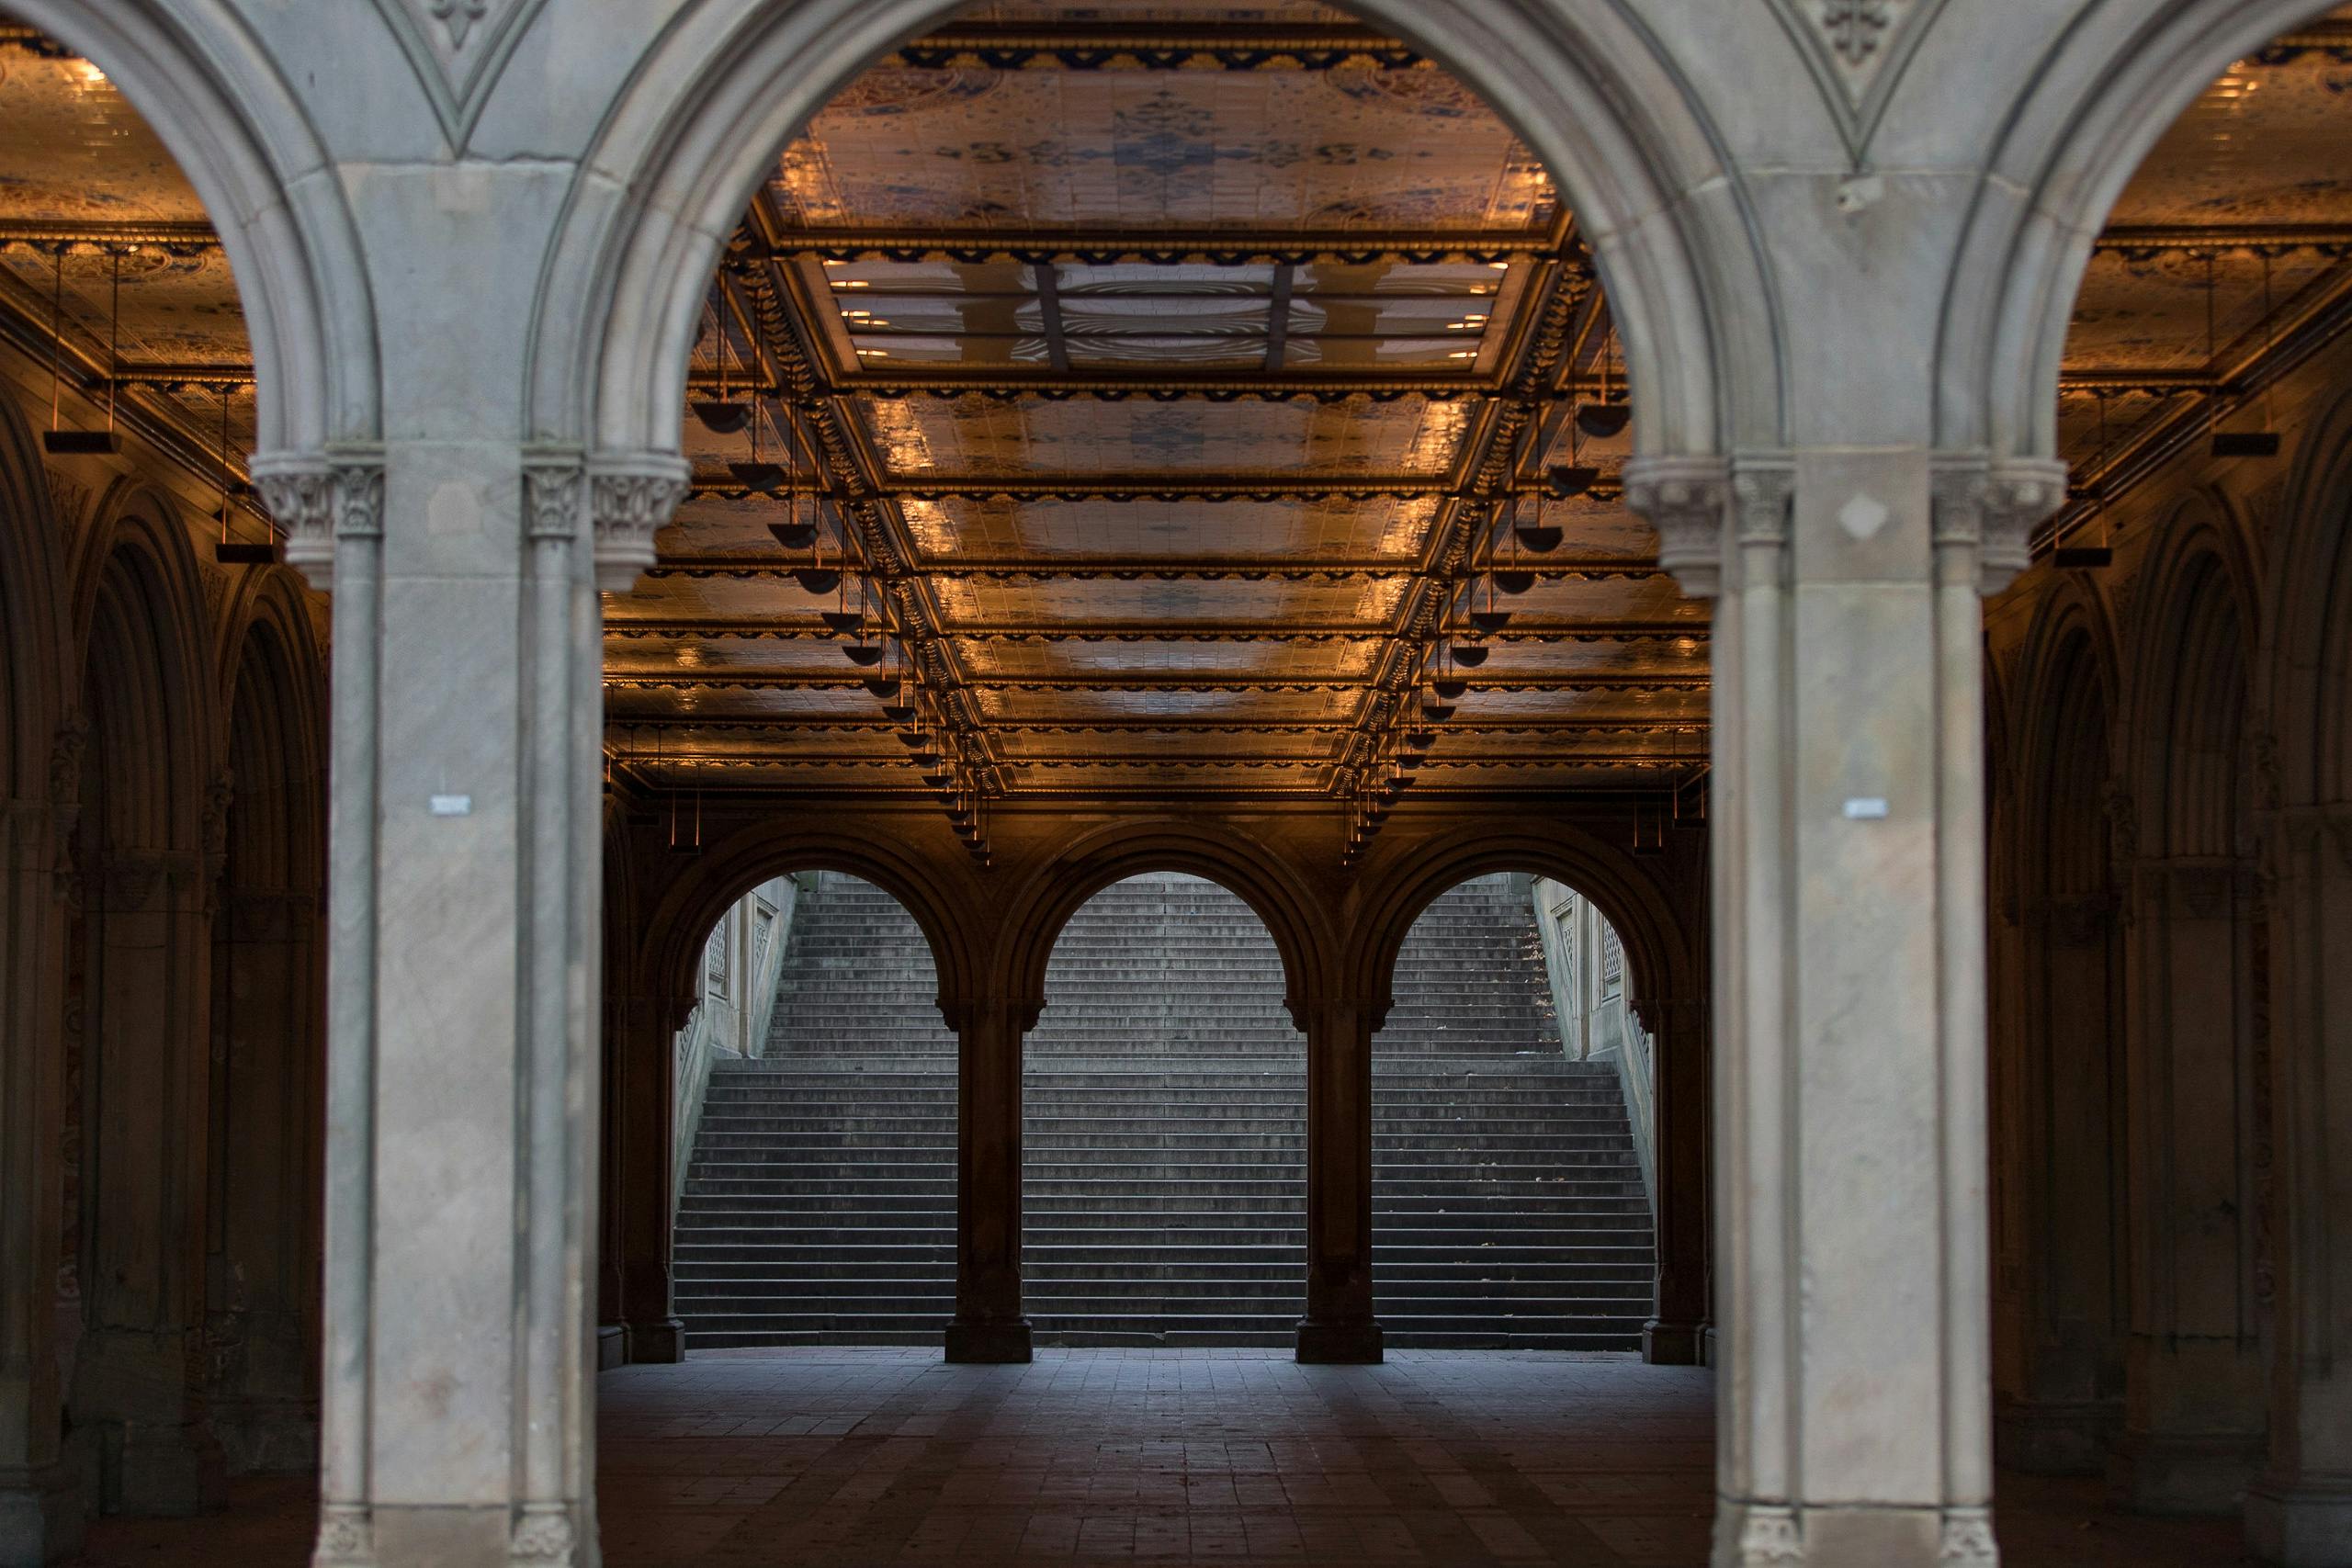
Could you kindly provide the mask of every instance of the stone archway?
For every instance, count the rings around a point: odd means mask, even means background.
[[[2115,927],[2117,859],[2131,832],[2112,788],[2113,662],[2099,622],[2086,604],[2063,601],[2043,623],[2019,693],[2030,717],[2020,740],[2025,852],[2021,913],[2027,935],[2023,1148],[2041,1151],[2046,1163],[2025,1183],[2030,1287],[2024,1330],[2025,1383],[2002,1412],[2001,1444],[2005,1462],[2031,1471],[2095,1472],[2121,1410],[2124,1329],[2122,955]]]
[[[90,1474],[101,1450],[113,1455],[98,1506],[108,1511],[192,1513],[218,1497],[221,1461],[204,1420],[198,1371],[204,1305],[202,1233],[188,1218],[204,1211],[206,940],[209,852],[225,820],[220,780],[205,765],[211,721],[198,610],[182,596],[196,578],[182,526],[156,497],[119,495],[96,531],[83,625],[72,894],[67,916],[62,1113],[65,1147],[60,1315],[72,1340],[57,1349],[72,1369],[64,1393],[69,1443],[80,1445]]]
[[[1657,1148],[1655,1214],[1657,1272],[1654,1314],[1642,1334],[1645,1359],[1661,1364],[1694,1364],[1709,1358],[1709,1116],[1707,1101],[1713,1050],[1703,935],[1677,916],[1668,874],[1653,873],[1620,850],[1575,830],[1530,829],[1512,833],[1457,833],[1419,847],[1364,890],[1350,936],[1348,969],[1363,994],[1380,998],[1381,1015],[1393,1004],[1393,976],[1408,933],[1423,910],[1450,887],[1493,872],[1528,872],[1559,880],[1590,899],[1625,944],[1629,1005],[1658,1041],[1653,1086]],[[1685,897],[1696,888],[1695,867],[1685,865]]]

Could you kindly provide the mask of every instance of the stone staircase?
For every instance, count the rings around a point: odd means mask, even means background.
[[[1287,1345],[1304,1305],[1304,1043],[1283,1009],[1279,956],[1253,914],[1213,884],[1165,874],[1122,883],[1088,902],[1062,934],[1047,973],[1048,1008],[1024,1049],[1024,1272],[1027,1310],[1042,1344]],[[928,952],[913,921],[877,888],[827,874],[797,909],[767,1059],[716,1068],[678,1223],[677,1302],[693,1348],[808,1342],[933,1342],[953,1304],[955,1086],[953,1037],[940,1024]],[[1448,893],[1414,929],[1400,965],[1396,1012],[1375,1044],[1375,1265],[1382,1320],[1394,1345],[1634,1348],[1649,1305],[1650,1224],[1613,1072],[1561,1058],[1525,891],[1495,877]]]

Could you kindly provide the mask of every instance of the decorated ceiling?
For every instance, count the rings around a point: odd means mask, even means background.
[[[1326,798],[1375,815],[1395,795],[1633,788],[1661,800],[1698,775],[1706,747],[1707,615],[1655,570],[1653,536],[1618,500],[1628,405],[1608,311],[1557,189],[1528,148],[1458,80],[1336,7],[1105,3],[978,5],[874,64],[778,153],[711,288],[684,439],[695,482],[644,583],[606,602],[608,748],[616,766],[658,787],[935,795],[963,818],[978,800],[1170,796]],[[2348,319],[2342,107],[2352,89],[2352,6],[2232,69],[2169,134],[2122,198],[2085,279],[2065,363],[2060,431],[2078,494],[2060,525],[2079,539],[2109,493],[2197,420],[2260,434],[2259,381]],[[232,279],[192,190],[102,73],[24,28],[0,26],[0,332],[58,370],[66,423],[107,403],[196,469],[235,479],[252,437],[249,356]]]

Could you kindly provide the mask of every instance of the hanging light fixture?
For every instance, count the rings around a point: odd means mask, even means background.
[[[115,429],[116,385],[119,379],[119,254],[115,252],[111,342],[108,373],[107,427],[103,430],[72,430],[62,428],[62,385],[65,350],[62,310],[63,262],[67,245],[61,243],[54,252],[51,320],[52,351],[52,402],[51,428],[42,436],[43,449],[51,455],[109,456],[119,453],[119,439]]]
[[[718,400],[695,400],[690,407],[704,427],[714,434],[730,435],[741,433],[752,419],[751,408],[731,399],[728,377],[729,344],[719,303],[723,298],[724,283],[715,283],[709,310],[719,382]]]
[[[1598,439],[1607,439],[1621,434],[1630,423],[1632,410],[1629,403],[1610,400],[1612,395],[1614,329],[1612,325],[1604,340],[1600,401],[1582,405],[1576,414],[1576,423],[1589,435]]]
[[[2211,437],[2211,453],[2215,458],[2267,458],[2278,456],[2282,439],[2271,421],[2271,391],[2266,383],[2261,409],[2264,429],[2234,432],[2214,431]],[[2275,347],[2270,254],[2267,251],[2260,253],[2263,274],[2263,308],[2264,355],[2267,361]],[[2213,367],[2213,257],[2208,254],[2208,364]]]

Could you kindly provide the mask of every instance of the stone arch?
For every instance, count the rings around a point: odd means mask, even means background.
[[[1630,998],[1637,1010],[1662,1000],[1690,1000],[1702,992],[1704,982],[1690,930],[1676,914],[1663,888],[1621,852],[1577,829],[1528,826],[1503,832],[1489,827],[1468,829],[1425,841],[1366,889],[1354,905],[1355,917],[1349,926],[1345,975],[1349,994],[1371,998],[1377,1017],[1389,1010],[1396,958],[1415,920],[1439,896],[1470,878],[1499,872],[1532,872],[1561,881],[1588,897],[1618,932],[1626,951]]]
[[[2297,466],[2280,507],[2282,544],[2276,553],[2264,598],[2269,651],[2256,672],[2257,704],[2273,728],[2256,760],[2256,784],[2266,807],[2300,807],[2352,800],[2352,705],[2342,695],[2352,680],[2352,547],[2346,547],[2346,485],[2352,483],[2352,396],[2331,405],[2298,442]]]
[[[1525,823],[1501,829],[1492,825],[1463,829],[1422,841],[1352,899],[1346,950],[1347,994],[1368,998],[1376,1028],[1394,1006],[1393,982],[1401,950],[1418,919],[1442,893],[1472,878],[1499,872],[1532,872],[1565,883],[1588,898],[1617,932],[1625,954],[1626,1004],[1657,1041],[1651,1084],[1656,1181],[1652,1195],[1656,1266],[1651,1319],[1643,1330],[1644,1359],[1657,1363],[1690,1364],[1702,1360],[1709,1308],[1708,1179],[1711,1132],[1707,1085],[1713,1047],[1703,929],[1678,915],[1669,889],[1623,849],[1573,827]]]
[[[104,1441],[122,1441],[123,1462],[105,1472],[101,1508],[173,1514],[194,1512],[217,1498],[220,1453],[204,1425],[194,1357],[172,1379],[153,1376],[156,1343],[194,1343],[203,1323],[207,1145],[205,926],[209,865],[224,814],[209,772],[212,698],[185,531],[158,496],[124,486],[101,508],[76,608],[84,744],[65,953],[66,1257],[74,1260],[74,1312],[66,1406],[69,1427],[97,1427]]]
[[[938,982],[938,1005],[949,1027],[956,1027],[961,1006],[973,995],[976,975],[973,938],[982,924],[973,915],[974,901],[933,866],[866,836],[764,824],[707,847],[655,902],[647,920],[640,955],[651,996],[690,999],[695,967],[712,926],[745,892],[775,876],[804,870],[834,871],[866,880],[887,892],[916,920],[931,951]]]
[[[2078,289],[2106,216],[2162,135],[2228,65],[2328,8],[2317,0],[2183,0],[2155,12],[2126,6],[2096,6],[2063,34],[2007,116],[1957,248],[1939,328],[1938,445],[1946,449],[1988,448],[1995,459],[2055,457],[2058,372]]]
[[[287,572],[264,572],[232,621],[223,676],[225,817],[206,873],[218,880],[213,897],[205,1292],[207,1333],[217,1350],[203,1364],[208,1421],[233,1471],[308,1470],[316,1460],[318,1208],[323,1176],[324,1010],[322,908],[324,887],[325,812],[320,702],[324,691],[306,608]]]
[[[2024,847],[2018,889],[2024,952],[2020,1123],[2014,1141],[2028,1153],[2029,1173],[2022,1196],[2026,1277],[2022,1383],[2001,1413],[1998,1440],[2004,1461],[2031,1471],[2081,1473],[2098,1470],[2122,1412],[2124,1327],[2123,956],[2118,938],[2116,859],[2131,836],[2127,802],[2115,795],[2114,732],[2119,703],[2114,646],[2101,606],[2090,594],[2069,583],[2052,594],[2030,637],[2018,686],[2018,824]]]
[[[1298,1021],[1306,1005],[1329,994],[1331,936],[1315,894],[1273,851],[1238,832],[1189,822],[1163,821],[1111,825],[1080,837],[1040,866],[1009,902],[990,974],[1003,976],[1011,994],[1002,999],[1025,1005],[1032,1017],[1045,1006],[1046,965],[1063,928],[1089,898],[1115,883],[1147,873],[1173,872],[1203,877],[1241,898],[1261,920],[1283,959],[1286,1005]]]
[[[0,795],[16,799],[40,800],[51,791],[49,770],[54,734],[69,701],[67,642],[61,618],[62,566],[56,547],[62,532],[57,525],[40,454],[28,429],[14,406],[0,402]]]
[[[1618,0],[1351,0],[1352,10],[1427,49],[1512,123],[1562,183],[1622,326],[1638,447],[1645,456],[1718,455],[1736,445],[1780,445],[1784,399],[1771,276],[1754,238],[1719,137],[1695,89]],[[708,279],[774,152],[873,58],[954,9],[951,0],[697,0],[670,24],[589,153],[540,280],[526,422],[538,440],[579,443],[610,454],[676,454],[688,356]]]
[[[2243,536],[2218,497],[2199,495],[2177,507],[2165,529],[2160,557],[2147,567],[2133,646],[2128,774],[2145,852],[2157,855],[2236,856],[2250,852],[2228,823],[2248,805],[2244,742],[2251,719],[2253,650],[2259,641],[2257,601]],[[2208,754],[2225,732],[2230,758],[2217,767]]]
[[[252,344],[257,390],[256,456],[318,454],[333,442],[372,440],[379,431],[379,392],[371,288],[335,169],[301,104],[231,0],[140,0],[96,7],[79,0],[7,0],[6,10],[98,65],[163,141],[197,192],[228,256]]]

